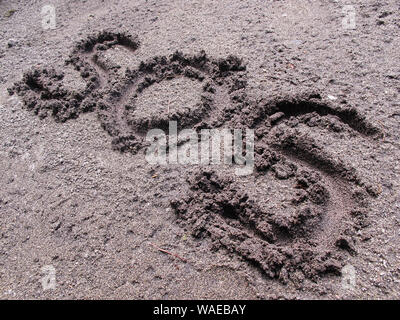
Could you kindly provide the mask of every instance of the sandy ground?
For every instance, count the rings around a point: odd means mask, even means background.
[[[399,177],[400,173],[399,131],[400,57],[400,4],[397,0],[244,1],[230,0],[210,1],[52,1],[56,16],[55,29],[44,29],[42,9],[46,1],[4,1],[0,2],[0,142],[0,298],[5,299],[236,299],[400,299],[400,215]],[[156,56],[170,57],[177,50],[190,58],[205,50],[210,68],[232,55],[241,59],[246,68],[239,76],[245,78],[245,98],[226,121],[224,125],[249,125],[261,131],[260,146],[271,146],[280,141],[279,159],[275,161],[260,151],[270,169],[261,169],[262,175],[226,183],[226,169],[213,168],[212,178],[196,177],[197,168],[185,166],[157,166],[146,163],[143,146],[135,144],[135,152],[125,152],[126,142],[110,119],[117,113],[114,105],[107,109],[105,118],[98,112],[78,112],[64,122],[53,116],[38,117],[17,94],[10,96],[7,91],[31,68],[54,68],[65,73],[61,84],[71,90],[84,90],[85,81],[72,66],[64,64],[78,42],[105,29],[136,36],[140,45],[130,52],[123,46],[114,46],[100,53],[106,72],[114,66],[113,77],[121,80],[127,68],[135,71]],[[170,104],[168,92],[192,110],[203,86],[174,74],[174,82],[163,81],[146,89],[134,102],[139,106],[130,116],[142,123],[147,111],[164,121],[165,109],[155,113],[152,104]],[[302,169],[319,172],[323,200],[315,200],[310,190],[304,189],[313,219],[305,221],[287,198],[297,191]],[[232,93],[227,93],[236,73],[234,69],[217,79],[213,73],[204,72],[207,81],[221,82],[211,108],[205,108],[211,127],[215,111],[233,102]],[[309,97],[298,104],[300,111],[291,113],[287,103],[294,97],[310,91],[319,93],[317,108]],[[355,13],[355,25],[351,30],[343,24],[345,5],[351,5]],[[118,86],[106,79],[106,83],[93,98],[96,103]],[[280,117],[280,110],[287,116],[276,128],[264,130]],[[206,184],[220,183],[216,193],[205,190],[201,178]],[[356,110],[356,116],[336,111],[349,106]],[[259,213],[267,207],[271,215],[265,223]],[[289,151],[283,137],[285,133],[294,144]],[[352,219],[355,211],[363,213],[363,221]],[[298,136],[310,139],[305,148]],[[330,257],[329,263],[319,256],[320,252]],[[219,206],[205,207],[206,200]],[[285,101],[286,105],[274,105],[273,101]],[[251,200],[239,200],[245,192]],[[162,252],[159,247],[182,258]]]

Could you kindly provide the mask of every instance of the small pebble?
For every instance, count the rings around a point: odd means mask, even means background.
[[[11,39],[7,42],[9,43],[7,44],[9,48],[13,47],[17,45],[17,41],[15,39]]]

